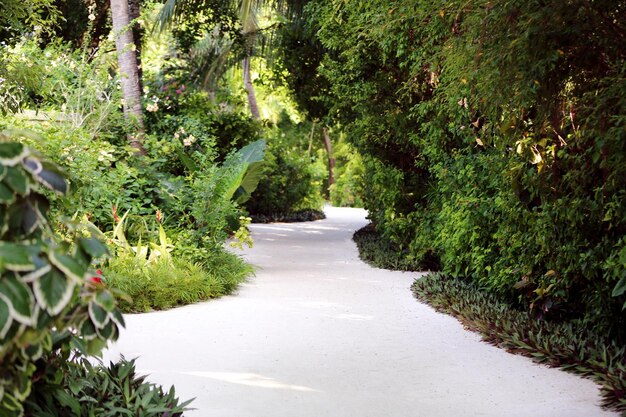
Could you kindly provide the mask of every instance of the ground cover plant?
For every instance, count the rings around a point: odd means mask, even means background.
[[[380,234],[376,232],[375,228],[371,224],[359,230],[354,233],[353,239],[357,246],[360,259],[374,267],[393,270],[408,271],[417,271],[423,269],[423,261],[416,262],[409,259],[406,249],[405,252],[388,240],[384,239]],[[433,265],[436,270],[438,265]]]
[[[600,384],[603,405],[626,413],[626,365],[624,361],[626,348],[605,334],[596,332],[584,319],[561,322],[548,322],[529,319],[527,312],[516,308],[470,282],[451,278],[445,274],[433,273],[415,281],[412,290],[417,298],[438,310],[454,316],[468,329],[480,333],[486,341],[511,352],[530,357],[537,362],[569,371],[589,378]]]

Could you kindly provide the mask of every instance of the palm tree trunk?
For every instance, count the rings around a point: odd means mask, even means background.
[[[143,74],[141,58],[142,44],[142,40],[144,31],[140,24],[137,20],[139,19],[141,10],[141,5],[140,7],[141,0],[128,0],[129,10],[129,17],[132,22],[132,30],[133,40],[135,47],[135,54],[137,62],[139,86],[141,92],[143,89]]]
[[[246,91],[248,99],[249,106],[252,117],[256,120],[260,120],[260,115],[256,98],[254,87],[251,78],[251,71],[250,67],[251,57],[246,55],[242,62],[242,66],[244,83],[244,87]]]
[[[141,92],[138,71],[138,65],[134,45],[132,32],[129,26],[130,22],[128,0],[110,0],[112,15],[113,30],[115,35],[119,69],[122,88],[124,112],[126,118],[136,124],[136,128],[133,133],[129,134],[129,141],[131,146],[140,154],[146,154],[142,144],[145,133],[141,101]]]

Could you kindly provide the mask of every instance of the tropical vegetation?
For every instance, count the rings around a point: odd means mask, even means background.
[[[0,13],[0,189],[2,248],[0,258],[0,331],[3,374],[1,409],[18,416],[26,407],[44,414],[56,406],[75,414],[91,412],[71,399],[79,395],[95,398],[103,394],[75,384],[76,379],[121,381],[133,374],[133,362],[90,368],[83,359],[117,336],[121,313],[168,308],[229,293],[253,271],[233,252],[253,243],[247,227],[253,221],[317,219],[324,203],[366,207],[372,224],[356,235],[364,257],[381,266],[441,271],[414,287],[419,297],[472,321],[474,327],[495,330],[487,337],[512,349],[581,369],[606,385],[607,404],[623,409],[626,330],[626,56],[626,4],[623,0],[493,1],[256,0],[143,0],[6,0]],[[159,410],[174,398],[134,376],[141,407]],[[61,381],[61,374],[73,395],[56,399],[47,395],[46,381]],[[509,323],[490,328],[494,315],[504,311]],[[463,300],[475,300],[477,305],[496,307],[470,309]],[[34,381],[43,366],[48,379]],[[600,350],[611,357],[598,363]]]

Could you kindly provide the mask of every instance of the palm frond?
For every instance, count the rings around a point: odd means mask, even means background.
[[[163,5],[156,18],[156,20],[152,29],[153,32],[162,32],[168,28],[178,19],[182,18],[182,8],[180,4],[182,0],[167,0]]]
[[[203,89],[211,90],[214,89],[218,81],[225,72],[238,61],[232,59],[232,54],[234,42],[231,39],[217,36],[215,33],[208,33],[193,46],[190,52],[191,62],[191,66],[194,70],[192,76]]]

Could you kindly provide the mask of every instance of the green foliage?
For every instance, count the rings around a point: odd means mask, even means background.
[[[58,168],[23,145],[12,140],[7,132],[0,135],[0,195],[0,344],[0,360],[3,378],[0,384],[0,413],[7,416],[22,416],[24,400],[31,394],[32,379],[40,379],[39,373],[57,372],[58,367],[46,360],[55,356],[59,348],[72,346],[84,353],[96,353],[110,340],[116,340],[119,326],[123,324],[123,319],[117,307],[114,295],[97,279],[92,278],[91,261],[107,254],[106,246],[89,234],[78,233],[69,222],[65,227],[73,232],[71,241],[58,242],[49,226],[47,213],[50,202],[43,190],[65,195],[69,190],[69,185]],[[44,378],[41,384],[46,386],[53,382]]]
[[[617,410],[626,411],[626,363],[624,363],[625,347],[614,341],[604,333],[596,331],[586,320],[576,320],[563,323],[559,323],[536,320],[525,312],[513,308],[494,294],[486,292],[474,284],[439,273],[435,273],[416,280],[412,288],[417,298],[438,310],[452,315],[461,321],[465,327],[480,333],[486,341],[511,352],[527,356],[540,363],[566,370],[589,378],[601,385],[601,391],[604,406]]]
[[[26,403],[26,414],[43,417],[68,416],[141,416],[149,417],[173,416],[182,416],[191,400],[180,404],[173,386],[167,393],[159,386],[146,382],[144,376],[137,375],[135,368],[135,359],[127,360],[123,358],[118,362],[105,367],[101,364],[94,365],[84,358],[70,360],[62,365],[66,371],[56,377],[58,385],[40,390],[35,383],[36,395],[31,396]]]
[[[167,309],[219,297],[230,293],[252,273],[252,268],[235,255],[224,250],[214,250],[202,255],[203,263],[194,263],[188,260],[188,256],[180,256],[185,253],[185,248],[179,247],[171,260],[160,258],[152,262],[133,256],[119,256],[109,260],[107,267],[109,285],[122,291],[129,295],[129,300],[120,302],[120,308],[125,312],[144,312]]]
[[[322,210],[304,209],[306,210],[299,210],[287,213],[254,214],[251,215],[251,219],[253,223],[277,223],[275,222],[285,223],[306,222],[320,220],[327,218]]]
[[[323,204],[323,199],[321,195],[322,185],[327,174],[323,159],[316,155],[314,160],[306,154],[306,143],[308,143],[308,129],[297,128],[273,130],[273,136],[268,141],[268,148],[263,168],[263,174],[256,190],[246,205],[247,210],[255,216],[263,215],[273,217],[307,209],[319,210]]]
[[[305,14],[309,28],[303,33],[326,50],[324,57],[317,60],[317,76],[326,80],[316,100],[328,108],[328,117],[346,133],[346,138],[363,157],[363,202],[382,237],[412,260],[427,262],[431,253],[440,258],[442,269],[451,275],[462,276],[529,309],[535,316],[550,320],[586,316],[592,325],[624,341],[626,324],[625,266],[621,256],[626,228],[625,184],[626,54],[617,46],[626,41],[626,28],[621,17],[626,11],[625,1],[507,2],[496,6],[486,0],[434,2],[417,1],[382,2],[330,0],[309,2]]]
[[[114,256],[106,261],[103,267],[107,272],[107,283],[111,288],[115,288],[128,295],[128,299],[120,300],[120,309],[125,312],[143,312],[166,309],[218,297],[230,293],[253,272],[251,267],[238,257],[224,250],[219,244],[208,239],[198,241],[202,236],[198,232],[187,229],[178,233],[170,229],[169,237],[162,223],[164,220],[162,212],[158,211],[155,217],[156,228],[151,220],[153,216],[129,216],[129,212],[115,218],[115,228],[109,233],[108,243],[113,249]],[[235,236],[241,242],[252,243],[245,222]],[[211,242],[210,246],[201,246],[200,243]]]
[[[53,0],[5,0],[2,4],[2,9],[0,12],[0,40],[3,44],[12,42],[17,36],[26,32],[35,30],[39,31],[44,30],[48,30],[56,24],[60,17],[59,12]]]
[[[203,169],[191,177],[190,192],[192,198],[190,202],[190,219],[193,223],[189,227],[194,240],[201,247],[218,249],[226,239],[230,232],[238,228],[229,227],[229,220],[238,218],[239,210],[235,200],[247,198],[255,188],[255,182],[259,180],[257,175],[265,150],[266,144],[262,140],[250,144],[236,152],[230,154],[221,166],[212,165]]]
[[[407,249],[403,250],[377,233],[373,225],[371,224],[353,233],[353,238],[359,251],[359,255],[360,259],[374,267],[393,270],[408,271],[417,271],[423,269],[425,266],[430,269],[438,269],[438,263],[436,259],[431,259],[429,263],[422,260],[417,261],[411,258]]]
[[[363,183],[364,169],[363,161],[360,155],[353,148],[349,143],[343,142],[339,142],[334,149],[333,155],[336,160],[336,166],[334,171],[335,183],[331,185],[329,191],[330,197],[330,201],[334,206],[341,207],[363,207],[363,203],[361,196],[365,187]]]

